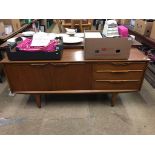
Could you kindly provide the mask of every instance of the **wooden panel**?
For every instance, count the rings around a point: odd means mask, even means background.
[[[91,89],[92,81],[91,82],[92,75],[92,71],[91,66],[90,64],[80,63],[76,64],[66,63],[53,63],[50,65],[54,67],[54,73],[53,71],[54,77],[53,81],[54,89],[55,90],[84,90]]]
[[[101,72],[95,72],[93,75],[94,79],[97,80],[140,80],[143,75],[143,71],[142,70],[138,71],[131,71],[125,70],[122,70],[118,71],[109,71],[105,72],[107,71],[103,72],[105,71]]]
[[[111,62],[99,63],[94,65],[94,71],[98,71],[111,70],[144,70],[144,69],[146,65],[146,63],[144,62],[129,62],[125,61],[127,62]]]
[[[115,81],[117,80],[110,80],[112,81],[108,80],[110,81],[106,80],[108,81],[104,80],[94,80],[94,89],[105,90],[138,90],[140,87],[140,82],[142,82],[137,80],[130,81],[126,80],[126,81],[121,80]]]
[[[16,91],[43,91],[52,90],[52,69],[50,66],[50,73],[49,70],[49,65],[46,63],[38,63],[40,64],[33,63],[35,64],[9,64],[5,65],[5,72],[6,70],[8,80],[10,84],[11,90]]]

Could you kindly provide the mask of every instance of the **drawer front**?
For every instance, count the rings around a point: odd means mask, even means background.
[[[105,71],[99,72],[94,72],[93,76],[95,81],[96,80],[139,80],[141,79],[143,75],[143,71],[135,71],[129,70],[131,71],[127,70],[122,71],[124,70],[121,70],[117,71],[109,71],[103,72]]]
[[[94,64],[94,71],[98,71],[113,70],[144,70],[146,65],[146,63],[144,62],[108,62],[104,63]]]
[[[94,85],[94,89],[99,90],[138,90],[140,87],[140,81],[137,80],[133,81],[135,80],[131,81],[133,80],[129,81],[127,80],[125,81],[117,80],[119,81],[113,80],[115,81],[109,80],[110,81],[102,80],[95,80]]]

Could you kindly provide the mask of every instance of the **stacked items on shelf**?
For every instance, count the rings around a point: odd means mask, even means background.
[[[118,26],[116,21],[114,20],[106,20],[103,31],[103,35],[105,35],[107,37],[118,37],[119,35],[118,30]]]
[[[119,25],[118,27],[117,22],[120,22],[117,20],[106,20],[104,27],[103,32],[102,32],[105,37],[128,37],[128,28],[127,28],[123,25]]]

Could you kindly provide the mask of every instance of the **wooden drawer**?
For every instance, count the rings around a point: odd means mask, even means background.
[[[113,70],[144,70],[146,65],[146,63],[144,62],[104,62],[106,63],[102,63],[94,64],[93,67],[94,71],[98,71]]]
[[[126,80],[108,80],[110,81],[106,80],[95,80],[94,83],[94,89],[99,90],[138,90],[140,87],[140,81],[138,80],[130,80],[132,81]]]
[[[143,71],[139,70],[140,71],[125,70],[120,70],[116,71],[103,71],[99,72],[99,71],[94,72],[93,76],[94,80],[141,80],[141,79],[143,76]]]

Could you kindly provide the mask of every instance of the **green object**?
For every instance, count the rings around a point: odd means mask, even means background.
[[[25,23],[27,24],[31,23],[31,19],[25,19]]]

